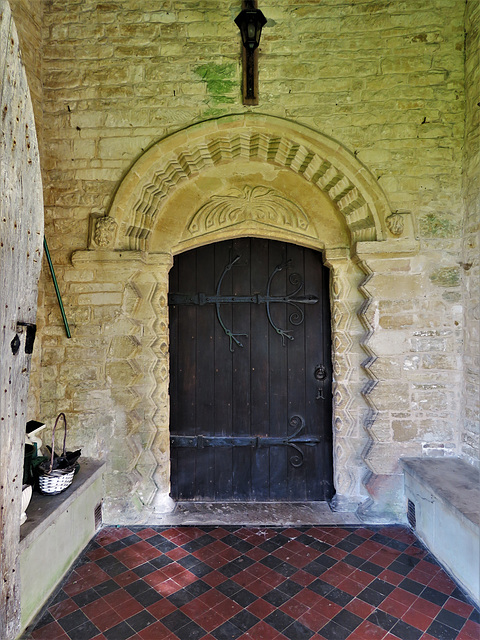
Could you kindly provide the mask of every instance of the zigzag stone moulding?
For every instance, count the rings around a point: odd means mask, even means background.
[[[195,213],[188,227],[190,234],[196,236],[243,222],[256,221],[269,226],[286,227],[296,232],[306,233],[310,225],[308,217],[300,207],[277,191],[267,187],[258,185],[253,187],[246,186],[242,189],[233,189],[223,195],[215,195]]]
[[[120,224],[116,249],[148,249],[148,240],[158,216],[170,193],[181,183],[199,174],[202,170],[236,160],[255,160],[270,163],[280,168],[288,168],[322,191],[344,218],[352,242],[385,239],[385,219],[391,212],[385,197],[375,179],[357,159],[337,142],[305,127],[282,119],[256,114],[245,114],[241,116],[230,116],[199,124],[171,135],[153,146],[135,163],[119,187],[108,215]]]
[[[355,420],[351,412],[351,407],[354,400],[350,382],[354,368],[352,356],[354,345],[351,335],[353,318],[350,299],[352,293],[351,276],[351,265],[347,252],[327,251],[325,263],[331,270],[330,298],[331,302],[332,341],[334,374],[333,391],[333,445],[335,453],[334,460],[334,482],[337,494],[334,506],[336,510],[350,510],[358,505],[362,498],[357,495],[366,468],[359,467],[353,448],[348,445],[355,426]]]

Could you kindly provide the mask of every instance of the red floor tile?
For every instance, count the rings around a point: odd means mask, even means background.
[[[398,640],[394,628],[388,632],[371,621],[382,622],[382,616],[392,615],[419,630],[413,634],[419,640],[432,640],[427,631],[442,607],[407,590],[417,590],[412,582],[404,582],[405,576],[387,568],[402,553],[421,560],[408,574],[408,578],[448,596],[458,587],[440,566],[425,560],[426,552],[418,545],[412,532],[402,526],[349,528],[316,526],[301,528],[270,528],[202,527],[136,528],[120,527],[106,528],[97,535],[94,544],[65,582],[61,596],[66,598],[48,608],[48,613],[32,632],[28,640],[114,640],[111,630],[128,619],[138,631],[128,638],[132,640],[177,640],[186,636],[187,631],[176,634],[170,629],[181,628],[192,621],[206,631],[200,640],[217,640],[217,628],[244,610],[261,620],[240,636],[238,640],[297,640],[291,634],[278,632],[266,620],[273,613],[289,615],[314,633],[309,640],[332,640],[338,633],[349,640]],[[475,608],[456,598],[448,597],[443,609],[467,619]],[[469,619],[455,640],[480,640],[480,626]],[[350,623],[353,617],[347,615],[331,621],[343,611],[358,616],[363,622],[349,635],[337,622]],[[109,552],[108,545],[131,536],[130,545]],[[171,543],[164,556],[155,545],[162,537]],[[309,545],[309,537],[329,545],[320,552]],[[375,589],[383,589],[381,580],[394,588],[384,599]],[[280,532],[286,544],[269,547],[264,542],[278,538]],[[393,548],[393,541],[400,541],[409,546],[401,552]],[[193,553],[186,544],[203,538]],[[378,566],[379,576],[372,575],[372,564],[361,567],[364,561]],[[356,557],[355,566],[343,561],[349,553]],[[379,544],[382,535],[391,538],[392,546]],[[344,549],[334,546],[349,536],[350,540]],[[367,586],[371,587],[362,596],[377,604],[371,604],[358,597]],[[118,560],[125,564],[126,570],[118,572]],[[58,621],[71,631],[66,633]]]
[[[402,619],[406,623],[411,625],[422,631],[426,631],[432,622],[432,618],[427,616],[424,614],[411,608],[403,614]]]
[[[68,640],[68,637],[64,631],[56,621],[55,621],[33,632],[32,636],[32,640]]]

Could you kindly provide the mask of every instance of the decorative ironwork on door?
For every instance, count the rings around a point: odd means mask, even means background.
[[[299,445],[310,446],[314,446],[320,443],[321,439],[313,436],[301,435],[305,428],[305,420],[301,417],[295,414],[289,421],[289,426],[295,430],[292,435],[283,437],[259,436],[208,436],[200,435],[196,436],[184,435],[171,435],[170,440],[171,447],[175,448],[182,447],[201,449],[208,447],[249,447],[253,449],[274,446],[286,446],[294,449],[296,453],[290,456],[289,461],[293,467],[298,468],[302,466],[304,462],[304,453]]]
[[[169,305],[198,305],[215,304],[218,322],[229,339],[230,343],[230,351],[234,352],[233,343],[240,347],[244,346],[240,339],[242,337],[248,337],[248,334],[235,333],[225,325],[221,312],[221,304],[241,303],[260,304],[266,304],[266,312],[269,324],[281,338],[283,346],[285,346],[285,339],[294,340],[291,330],[287,330],[278,326],[273,319],[270,304],[275,303],[283,303],[293,306],[294,310],[289,314],[289,322],[296,327],[304,322],[304,310],[298,305],[315,304],[319,301],[316,295],[298,295],[304,285],[303,279],[299,273],[292,273],[289,278],[290,284],[296,288],[291,292],[283,296],[271,295],[272,282],[277,274],[291,266],[291,260],[286,260],[274,268],[267,281],[265,295],[257,294],[243,296],[237,295],[225,295],[220,292],[224,278],[240,259],[239,254],[226,265],[217,283],[215,296],[203,293],[187,294],[168,294]]]
[[[333,492],[331,394],[332,373],[330,359],[329,272],[322,264],[321,255],[310,249],[272,240],[245,237],[228,240],[187,251],[175,257],[169,280],[170,330],[170,420],[171,496],[179,500],[234,501],[306,501],[330,499]]]

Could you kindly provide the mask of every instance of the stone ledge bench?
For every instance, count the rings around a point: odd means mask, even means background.
[[[82,551],[96,532],[97,526],[95,511],[99,509],[103,496],[103,480],[102,476],[105,466],[102,462],[86,458],[80,458],[80,469],[71,486],[59,495],[53,496],[44,495],[34,492],[27,510],[27,519],[21,527],[20,534],[21,609],[21,629],[24,629],[31,623]]]
[[[480,605],[480,471],[459,458],[405,458],[401,460],[405,478],[405,494],[410,502],[409,506],[410,512],[414,507],[415,523],[411,522],[417,535],[471,596]]]

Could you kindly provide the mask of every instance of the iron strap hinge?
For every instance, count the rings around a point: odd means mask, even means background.
[[[196,436],[170,436],[170,445],[175,448],[180,447],[185,447],[202,449],[208,447],[229,447],[233,446],[240,447],[244,447],[261,448],[271,446],[287,446],[293,444],[303,444],[309,446],[314,446],[322,441],[318,438],[304,436],[300,436],[295,438],[281,437],[241,436],[207,436],[200,435]]]
[[[257,449],[272,446],[285,446],[293,449],[293,453],[289,459],[291,465],[296,468],[301,467],[304,461],[304,453],[300,446],[301,445],[312,447],[320,443],[321,439],[318,437],[300,435],[305,429],[305,421],[301,416],[295,415],[289,419],[289,427],[295,430],[292,435],[284,437],[258,436],[207,436],[199,435],[195,436],[181,435],[171,435],[170,442],[172,448],[193,448],[202,449],[208,447],[249,447]]]

